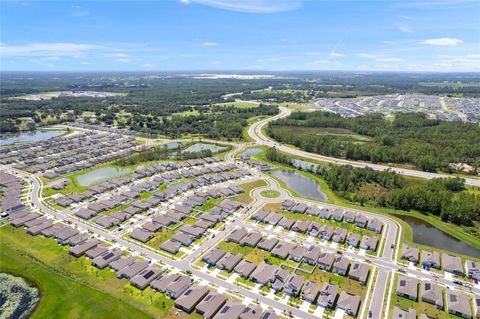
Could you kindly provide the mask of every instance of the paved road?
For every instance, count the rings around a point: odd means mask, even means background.
[[[285,117],[291,114],[290,110],[284,107],[280,107],[281,112],[277,115],[270,118],[259,121],[255,123],[249,128],[248,133],[255,141],[258,144],[274,147],[284,152],[303,157],[330,163],[341,165],[349,165],[362,168],[369,167],[375,170],[383,171],[384,170],[391,170],[400,174],[404,175],[429,179],[436,178],[445,178],[452,177],[451,175],[432,173],[409,169],[406,169],[376,164],[366,163],[341,159],[315,154],[303,151],[287,146],[278,143],[272,140],[262,132],[262,128],[270,121]],[[469,178],[465,178],[465,182],[467,185],[480,186],[480,179]]]
[[[279,202],[294,197],[286,190],[281,188],[276,180],[265,174],[261,174],[261,178],[265,179],[270,185],[253,191],[252,195],[255,199],[254,203],[248,207],[246,212],[227,224],[221,231],[202,244],[200,248],[195,251],[183,260],[173,260],[146,248],[142,244],[121,238],[118,233],[108,231],[95,227],[79,220],[68,214],[68,211],[55,211],[44,205],[41,196],[42,185],[40,180],[34,175],[7,167],[6,168],[19,174],[30,181],[31,186],[29,198],[32,204],[43,213],[73,224],[80,228],[91,232],[109,241],[115,242],[148,258],[160,261],[167,265],[186,271],[191,271],[194,276],[230,291],[236,290],[243,296],[279,310],[291,311],[293,315],[303,318],[316,318],[313,315],[230,283],[191,267],[193,261],[220,241],[235,228],[245,225],[244,221],[252,213],[268,202]],[[369,262],[379,269],[374,288],[371,305],[366,309],[372,311],[372,318],[380,319],[382,315],[382,302],[385,297],[385,289],[387,285],[388,273],[399,268],[395,260],[395,250],[391,246],[399,247],[399,243],[395,242],[397,238],[396,233],[402,229],[395,221],[387,217],[373,214],[365,211],[353,210],[371,217],[375,217],[381,220],[386,226],[383,237],[384,247],[381,257],[362,256],[346,251],[342,252],[349,258]],[[431,273],[415,269],[407,268],[405,273],[423,280],[437,281],[453,288],[451,280],[442,277],[435,278]],[[274,199],[265,198],[260,195],[261,190],[272,189],[280,192],[280,196]],[[233,154],[244,148],[246,144],[234,144],[234,149],[226,155],[226,161],[234,161]],[[263,138],[260,130],[262,126],[253,125],[248,132],[252,137]],[[320,245],[326,250],[336,252],[337,248],[324,244]],[[258,228],[261,232],[278,236],[276,232],[262,228]],[[311,245],[310,241],[297,237],[296,242],[302,242],[306,245]],[[323,206],[337,208],[338,206],[322,203]],[[318,202],[302,199],[304,202],[318,204]],[[285,116],[284,110],[274,118]],[[474,288],[475,293],[480,293],[480,289]],[[253,224],[246,224],[250,227],[258,227]],[[270,143],[274,143],[267,140],[262,143]],[[256,133],[251,133],[252,129]]]

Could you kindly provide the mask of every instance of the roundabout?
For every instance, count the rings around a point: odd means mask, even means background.
[[[262,197],[269,198],[276,198],[280,196],[281,195],[280,192],[279,192],[275,190],[270,190],[270,189],[268,190],[264,190],[260,192],[260,194]]]

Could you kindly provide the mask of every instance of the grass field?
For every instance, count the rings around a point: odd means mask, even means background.
[[[263,180],[258,180],[254,181],[241,184],[239,186],[244,189],[244,193],[243,193],[232,198],[232,199],[240,202],[244,204],[250,204],[253,200],[253,198],[249,195],[250,191],[256,188],[267,186],[268,186],[267,182]]]
[[[272,190],[266,190],[261,192],[260,191],[260,195],[267,198],[276,198],[280,196],[280,193],[278,191]]]
[[[129,285],[128,281],[124,279],[120,280],[116,278],[115,273],[107,269],[99,270],[90,265],[90,261],[85,258],[75,258],[68,254],[68,247],[59,246],[53,239],[29,236],[23,229],[15,229],[10,226],[0,227],[0,271],[23,277],[38,288],[41,294],[41,300],[31,318],[145,318],[160,317],[164,318],[175,317],[172,311],[173,301],[166,298],[164,294],[156,293],[149,289],[141,291]]]
[[[359,135],[349,130],[340,128],[314,128],[306,127],[284,126],[272,126],[272,131],[279,131],[288,136],[300,136],[304,137],[317,136],[325,136],[338,141],[345,142],[360,143],[364,143],[370,141],[371,139],[370,137]]]

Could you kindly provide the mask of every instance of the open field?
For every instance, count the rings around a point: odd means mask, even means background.
[[[162,318],[172,316],[169,312],[174,302],[166,298],[164,294],[156,293],[149,289],[142,292],[130,285],[126,279],[118,280],[114,273],[108,269],[100,270],[90,265],[90,261],[85,258],[75,258],[68,254],[67,247],[59,246],[54,240],[40,237],[33,238],[22,229],[15,229],[10,226],[0,227],[0,271],[10,273],[25,278],[39,288],[41,295],[41,300],[31,318],[149,318],[161,316]]]
[[[263,180],[258,180],[254,181],[241,184],[239,186],[244,189],[244,193],[243,193],[232,198],[232,199],[242,203],[245,204],[250,204],[253,200],[253,198],[249,195],[250,191],[256,188],[267,186],[268,186],[267,182]]]

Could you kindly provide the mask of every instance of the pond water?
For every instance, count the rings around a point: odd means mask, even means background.
[[[66,132],[63,130],[40,130],[36,131],[26,132],[21,133],[11,134],[0,134],[0,145],[16,144],[21,143],[35,142],[62,135]]]
[[[299,194],[303,196],[324,201],[328,200],[327,195],[321,191],[320,187],[314,180],[310,178],[292,171],[275,170],[270,173],[274,176],[282,180],[287,186],[289,188],[293,190]]]
[[[199,152],[203,150],[209,150],[213,153],[217,153],[229,149],[226,147],[212,144],[202,143],[196,143],[183,150],[183,152],[193,152],[191,153]]]
[[[96,169],[84,174],[76,176],[77,183],[81,186],[91,186],[97,184],[101,182],[125,175],[131,172],[131,169],[127,168],[104,167]]]
[[[38,289],[28,285],[23,278],[10,275],[4,273],[0,273],[0,317],[8,319],[23,319],[28,318],[40,299],[40,295]]]
[[[172,143],[164,144],[162,145],[168,149],[175,149],[181,146],[183,144],[180,142],[170,142]]]
[[[260,154],[263,150],[259,148],[251,148],[247,150],[242,153],[241,154],[242,157],[250,156]]]
[[[394,215],[409,224],[412,228],[413,232],[413,242],[424,245],[447,250],[461,254],[480,258],[480,250],[464,242],[459,240],[440,230],[431,224],[413,216],[399,215]]]

